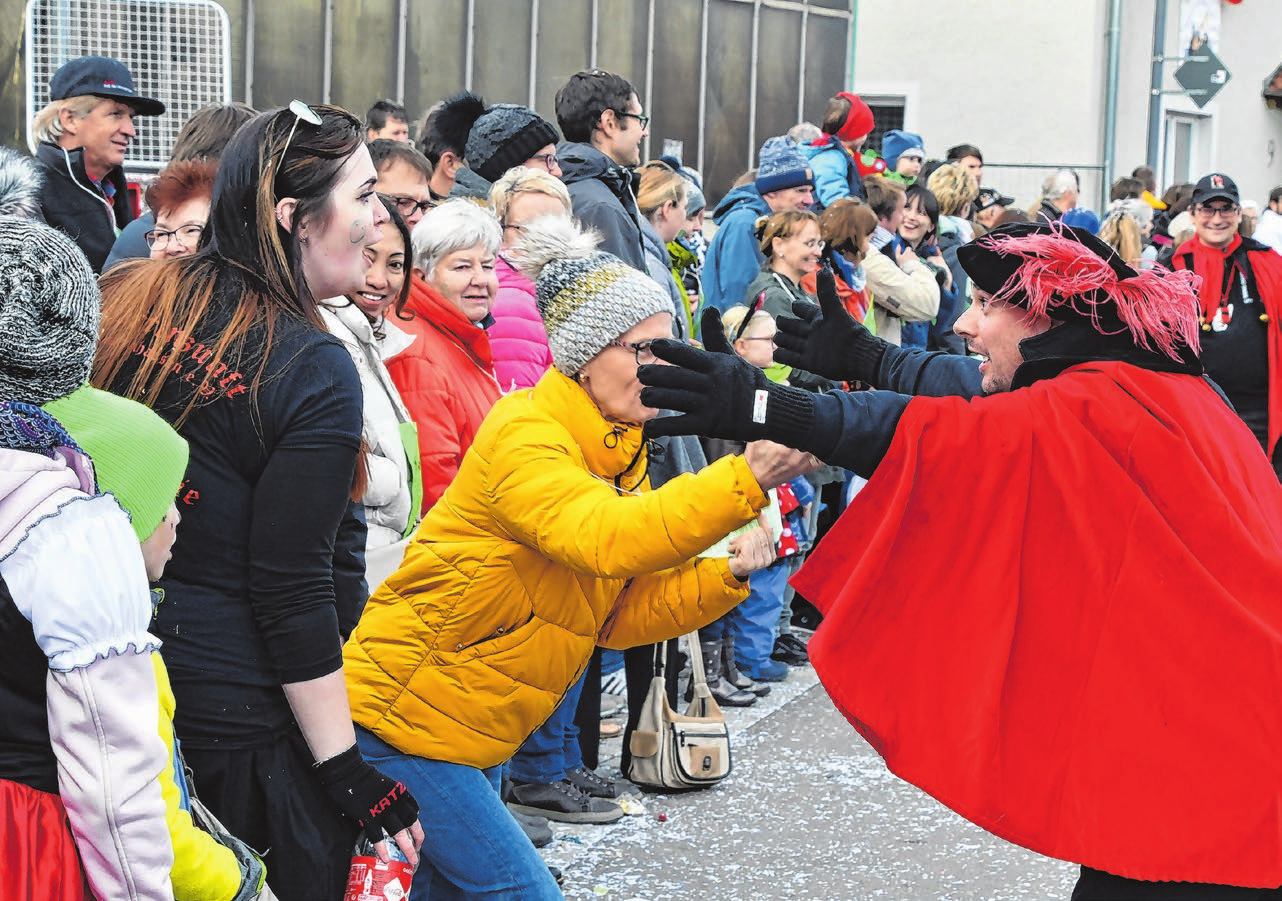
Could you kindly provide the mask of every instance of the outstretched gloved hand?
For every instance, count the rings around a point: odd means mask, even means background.
[[[798,318],[780,317],[777,321],[775,362],[794,367],[837,381],[858,381],[873,384],[887,344],[873,335],[848,313],[838,295],[833,274],[828,269],[820,269],[816,277],[816,290],[819,306],[801,301],[793,302],[793,312]]]
[[[659,339],[650,346],[658,358],[672,365],[647,364],[638,368],[638,378],[645,386],[640,399],[648,407],[673,410],[684,415],[653,419],[645,424],[646,436],[692,435],[746,441],[766,438],[792,448],[805,448],[812,429],[815,403],[810,392],[769,382],[763,371],[735,355],[725,336],[719,312],[711,307],[702,315],[701,332],[707,350],[699,350],[676,340]]]

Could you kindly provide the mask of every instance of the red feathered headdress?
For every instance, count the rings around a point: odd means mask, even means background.
[[[977,286],[998,300],[1025,307],[1031,312],[1060,320],[1087,319],[1098,332],[1111,336],[1128,330],[1135,345],[1180,361],[1180,347],[1200,351],[1197,290],[1201,280],[1189,272],[1156,268],[1136,270],[1120,260],[1110,247],[1088,231],[1055,223],[1018,223],[995,230],[958,250],[958,260]]]

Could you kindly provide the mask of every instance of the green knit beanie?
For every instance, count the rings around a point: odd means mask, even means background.
[[[145,405],[85,385],[65,397],[45,405],[44,409],[57,419],[93,461],[99,489],[111,492],[131,517],[133,528],[140,542],[145,541],[160,524],[177,494],[185,474],[188,460],[188,443],[166,422]]]

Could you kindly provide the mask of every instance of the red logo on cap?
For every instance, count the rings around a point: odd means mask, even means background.
[[[1219,175],[1214,175],[1211,177],[1212,187],[1216,189],[1220,189],[1224,188],[1224,178]]]
[[[107,80],[103,82],[103,87],[116,87],[116,82]]]

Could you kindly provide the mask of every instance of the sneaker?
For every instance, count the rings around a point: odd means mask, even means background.
[[[509,807],[509,811],[535,848],[541,848],[553,842],[553,833],[546,818],[541,816],[530,816],[516,811]]]
[[[631,785],[622,781],[602,776],[584,765],[567,772],[567,780],[585,794],[595,798],[616,799],[632,791]]]
[[[805,651],[798,651],[793,644],[785,642],[780,638],[775,641],[771,654],[771,659],[788,665],[800,667],[808,665],[809,658]]]
[[[602,798],[588,797],[567,779],[552,783],[512,783],[510,808],[520,813],[542,817],[558,822],[603,824],[616,822],[625,815],[623,809],[612,801]]]
[[[780,634],[776,642],[785,645],[800,653],[808,655],[808,641],[796,632],[789,632]]]
[[[772,659],[768,659],[753,668],[740,663],[740,670],[748,674],[753,680],[761,682],[783,682],[787,677],[789,670],[788,664]]]

